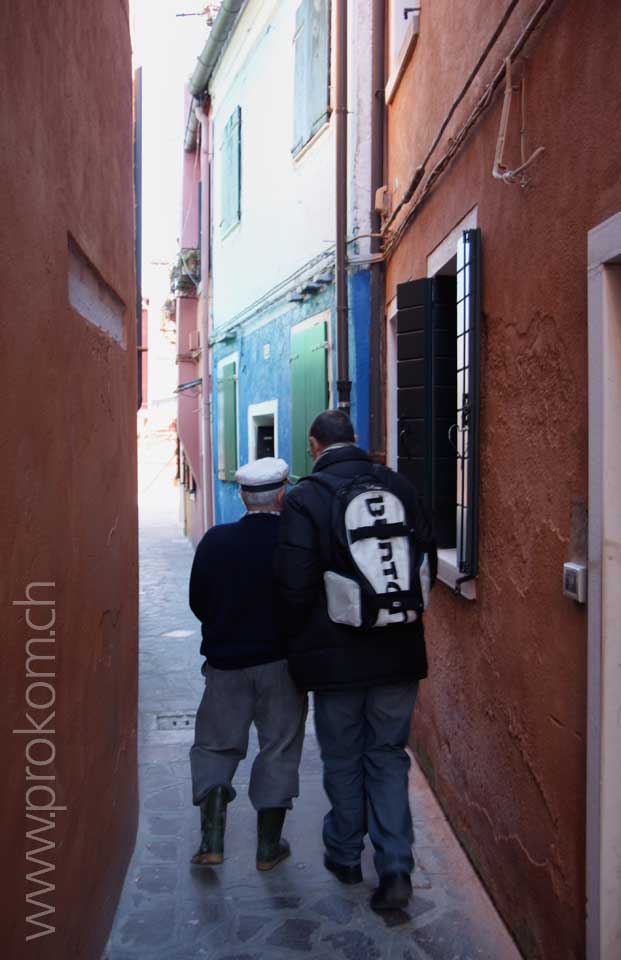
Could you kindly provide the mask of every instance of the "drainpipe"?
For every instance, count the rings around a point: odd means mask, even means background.
[[[143,362],[142,323],[142,66],[135,71],[134,78],[134,191],[135,213],[135,251],[136,317],[137,398],[137,409],[140,410],[143,400],[142,368]]]
[[[246,0],[223,0],[222,4],[215,20],[204,48],[198,59],[189,83],[189,90],[194,98],[200,98],[206,93],[211,76],[218,60],[227,43],[238,16]],[[191,152],[195,146],[198,121],[194,111],[195,103],[191,101],[184,139],[184,148],[187,152]]]
[[[211,137],[210,102],[207,98],[195,113],[201,128],[200,147],[200,161],[203,209],[202,214],[203,233],[201,249],[201,297],[199,309],[199,317],[201,337],[202,392],[201,431],[203,454],[203,512],[205,528],[209,529],[214,522],[213,458],[212,439],[212,351],[210,346],[211,252],[211,218],[212,212],[211,183],[211,166],[212,148]]]
[[[386,431],[384,385],[386,381],[386,345],[384,325],[385,319],[385,266],[383,262],[371,263],[370,274],[370,297],[371,307],[370,330],[370,452],[372,459],[379,462],[386,462]],[[385,77],[385,21],[384,0],[373,0],[372,11],[372,91],[371,136],[371,253],[380,253],[380,241],[378,235],[381,229],[381,218],[375,207],[376,191],[384,185],[385,115],[384,97]]]
[[[350,405],[351,381],[349,377],[348,293],[347,282],[347,114],[347,0],[336,0],[336,101],[335,105],[336,145],[336,303],[337,325],[337,379],[338,407],[349,413]]]

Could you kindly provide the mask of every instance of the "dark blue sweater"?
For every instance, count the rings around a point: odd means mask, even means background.
[[[217,525],[208,530],[197,547],[191,574],[189,597],[191,610],[202,623],[201,654],[205,656],[210,666],[220,669],[240,669],[281,659],[285,655],[276,637],[273,620],[273,560],[278,536],[279,516],[255,512],[247,515],[236,523]]]

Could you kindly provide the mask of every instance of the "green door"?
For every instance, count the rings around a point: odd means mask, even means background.
[[[315,416],[328,407],[328,338],[327,321],[322,320],[315,323],[291,329],[291,405],[292,443],[291,472],[293,480],[312,472],[313,463],[307,452],[308,442],[308,429]]]

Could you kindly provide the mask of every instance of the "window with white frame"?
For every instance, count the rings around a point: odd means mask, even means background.
[[[294,125],[292,153],[295,157],[328,120],[330,107],[330,0],[301,0],[296,10],[294,44]]]
[[[271,400],[260,403],[248,405],[248,458],[249,462],[266,457],[278,457],[278,400]]]
[[[391,0],[389,16],[389,36],[390,68],[394,66],[410,34],[414,31],[418,32],[418,19],[420,11],[420,3],[413,2],[413,0]]]
[[[385,94],[387,103],[391,102],[415,47],[418,38],[420,27],[420,3],[404,0],[391,0],[389,7],[388,45],[389,65],[389,74]]]
[[[397,468],[414,482],[432,514],[440,559],[440,575],[467,596],[475,595],[468,585],[478,572],[479,441],[480,265],[480,230],[471,228],[459,231],[451,251],[444,246],[444,262],[436,258],[434,273],[430,276],[397,285],[396,336],[398,445]]]

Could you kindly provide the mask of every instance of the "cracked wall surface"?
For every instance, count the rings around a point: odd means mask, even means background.
[[[495,181],[491,175],[503,97],[500,90],[442,176],[388,262],[387,302],[394,296],[396,283],[426,275],[426,258],[476,204],[482,239],[481,455],[479,572],[474,603],[457,597],[441,582],[435,589],[426,623],[431,672],[417,707],[412,737],[418,754],[453,825],[528,960],[580,960],[584,955],[584,868],[586,677],[587,610],[561,595],[562,567],[573,551],[572,510],[587,499],[587,231],[621,208],[616,118],[621,106],[621,9],[602,1],[555,3],[525,47],[516,67],[527,76],[526,143],[546,150],[530,171],[526,188]],[[497,0],[461,6],[438,0],[431,16],[422,15],[419,41],[388,113],[389,183],[396,203],[506,7]],[[436,162],[469,113],[538,4],[524,0],[455,115],[428,168]],[[519,110],[510,117],[506,156],[519,156]]]
[[[0,35],[0,139],[2,293],[0,304],[0,361],[3,398],[1,532],[3,574],[0,590],[6,631],[0,651],[3,686],[3,857],[1,947],[3,957],[89,958],[101,955],[134,841],[137,803],[136,778],[137,585],[135,413],[136,379],[131,51],[127,5],[116,0],[75,0],[34,6],[7,0]],[[33,581],[53,582],[56,619],[49,691],[39,687],[38,696],[54,697],[49,725],[56,758],[41,767],[61,807],[47,832],[31,842],[25,836],[35,825],[25,817],[26,739],[9,732],[25,724],[27,684],[24,648],[31,635],[25,606],[13,606]],[[88,278],[89,296],[70,306],[76,247]],[[26,916],[38,912],[56,930],[26,943],[25,936],[42,932],[41,926],[26,923]],[[25,894],[35,892],[44,906],[26,908]],[[25,859],[39,845],[41,865]],[[40,884],[25,879],[40,866]],[[51,664],[33,662],[36,672]],[[51,795],[37,794],[38,805]],[[37,746],[39,760],[48,748]]]

